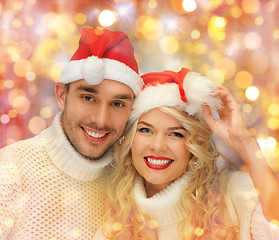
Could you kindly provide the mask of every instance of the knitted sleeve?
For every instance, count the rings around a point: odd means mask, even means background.
[[[17,220],[17,217],[20,210],[19,201],[20,192],[19,188],[20,182],[20,169],[14,161],[14,154],[17,144],[13,144],[0,150],[0,239],[10,239],[8,237],[12,230]]]
[[[264,217],[264,216],[261,208],[259,204],[255,211],[252,218],[251,228],[251,232],[254,240],[267,240],[265,239],[272,240],[279,240],[279,226],[267,221]]]
[[[277,227],[266,220],[262,212],[261,206],[258,197],[257,192],[254,186],[251,178],[249,174],[244,173],[240,172],[234,172],[231,177],[228,183],[228,194],[237,216],[240,229],[240,239],[250,240],[252,235],[252,240],[279,240],[279,231]]]

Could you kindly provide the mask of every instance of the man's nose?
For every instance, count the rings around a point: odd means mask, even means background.
[[[109,106],[106,105],[108,104],[101,103],[97,107],[96,111],[94,111],[94,116],[92,118],[93,122],[99,127],[105,127],[109,126],[110,118]]]

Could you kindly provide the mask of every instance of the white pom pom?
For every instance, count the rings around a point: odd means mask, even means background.
[[[99,59],[99,58],[95,56],[91,56],[85,60],[82,66],[81,73],[83,78],[88,84],[92,85],[96,85],[102,82],[105,76],[105,67],[102,59]]]
[[[186,75],[183,85],[186,95],[188,102],[186,106],[186,111],[191,115],[199,117],[197,118],[202,118],[202,105],[205,104],[209,106],[212,110],[217,110],[222,108],[222,102],[220,98],[218,97],[214,97],[210,96],[210,92],[211,93],[218,88],[217,87],[215,83],[207,77],[195,72],[191,72]]]

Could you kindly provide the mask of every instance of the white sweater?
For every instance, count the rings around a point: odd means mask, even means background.
[[[51,126],[40,134],[30,139],[24,140],[8,146],[0,150],[0,240],[45,240],[92,239],[95,233],[96,229],[101,225],[104,212],[104,191],[106,188],[106,180],[107,176],[111,170],[110,163],[113,158],[113,151],[110,149],[102,159],[94,161],[90,161],[79,154],[72,146],[65,135],[61,127],[60,120],[61,112],[55,118]]]
[[[228,224],[235,226],[239,226],[240,230],[239,235],[239,240],[279,240],[279,229],[278,227],[267,222],[262,213],[257,196],[253,193],[254,186],[248,174],[238,172],[234,172],[228,181],[227,193],[225,197],[226,203],[228,207],[230,220]],[[146,198],[146,193],[142,179],[137,177],[134,187],[134,196],[137,204],[143,213],[147,214],[158,223],[158,230],[159,240],[176,240],[180,239],[177,230],[178,224],[182,219],[186,217],[180,202],[179,201],[182,188],[187,187],[188,181],[188,177],[186,173],[170,185],[160,192],[150,198]],[[93,239],[97,240],[108,239],[103,236],[100,228]]]

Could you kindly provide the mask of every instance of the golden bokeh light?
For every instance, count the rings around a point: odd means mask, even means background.
[[[279,39],[279,29],[275,29],[273,32],[273,36],[275,39]]]
[[[267,122],[267,126],[272,130],[278,130],[279,128],[279,118],[277,117],[270,117]]]
[[[50,118],[51,117],[53,113],[51,108],[49,107],[45,107],[41,109],[40,112],[40,116],[44,118],[45,119]]]
[[[13,80],[8,79],[4,81],[4,86],[7,88],[13,88],[15,84]]]
[[[264,24],[264,18],[262,17],[257,17],[255,20],[255,24],[258,26],[260,26]]]
[[[46,128],[46,122],[42,117],[34,116],[36,117],[32,117],[29,122],[28,125],[29,130],[34,134],[38,134],[43,130]]]
[[[14,19],[12,22],[13,27],[16,28],[20,28],[22,25],[22,23],[20,19]]]
[[[148,5],[149,8],[154,9],[158,6],[158,2],[155,0],[149,0]]]
[[[246,71],[241,71],[237,73],[235,77],[235,82],[238,88],[245,89],[249,87],[253,82],[253,77],[250,72]]]
[[[241,17],[242,13],[242,9],[240,7],[236,6],[232,7],[230,12],[232,17],[237,18]]]
[[[211,17],[208,26],[208,32],[211,37],[216,39],[220,41],[224,40],[226,37],[225,28],[227,24],[227,20],[225,18],[218,16],[215,15]]]
[[[35,80],[35,79],[36,76],[34,72],[30,72],[26,73],[26,76],[25,76],[28,81],[32,81]]]
[[[163,34],[163,26],[160,20],[155,18],[153,18],[146,16],[141,16],[137,21],[137,26],[142,35],[147,39],[151,41],[154,41],[159,39]]]
[[[8,112],[9,117],[11,118],[15,118],[17,115],[17,111],[14,109],[10,109]]]
[[[219,84],[223,84],[224,82],[224,77],[225,79],[224,74],[225,76],[224,72],[218,69],[213,69],[211,70],[206,74],[208,78],[212,79],[214,81]]]
[[[243,111],[246,113],[251,113],[253,109],[253,108],[250,104],[247,104],[243,105]]]
[[[98,20],[101,25],[105,27],[108,27],[114,24],[116,20],[116,16],[114,12],[110,10],[103,10],[99,15]]]
[[[182,4],[183,8],[186,12],[192,12],[196,10],[197,8],[197,4],[196,0],[183,0]]]
[[[114,231],[120,231],[122,228],[123,227],[121,223],[117,222],[115,223],[114,223],[112,227]]]
[[[30,72],[32,68],[30,62],[28,60],[24,59],[23,59],[19,61],[14,64],[14,71],[17,76],[21,77],[25,77],[28,72]]]
[[[216,0],[208,1],[186,0],[172,0],[162,1],[154,0],[140,1],[118,0],[113,4],[109,4],[105,1],[90,1],[86,4],[78,0],[62,1],[58,3],[54,1],[45,2],[34,0],[9,0],[0,4],[1,23],[0,30],[1,39],[0,58],[0,90],[1,102],[0,123],[1,146],[29,137],[51,123],[51,119],[56,113],[56,101],[53,89],[55,83],[59,81],[61,70],[74,53],[79,42],[81,28],[101,26],[110,30],[118,30],[126,32],[134,47],[140,74],[151,71],[170,70],[178,71],[183,66],[206,75],[215,81],[228,87],[239,102],[248,120],[248,127],[256,139],[262,137],[266,143],[269,135],[273,135],[274,139],[278,139],[279,121],[278,75],[279,51],[279,28],[277,18],[279,7],[279,3],[274,0],[263,1],[257,0]],[[278,159],[279,155],[278,143],[274,149],[265,147],[265,155],[270,159]],[[37,120],[32,120],[39,125],[31,131],[28,127],[29,122],[34,116],[38,116]],[[279,164],[274,160],[270,160],[279,169]],[[100,19],[103,13],[105,18]]]
[[[200,34],[201,35],[199,31],[197,30],[193,30],[191,33],[191,35],[192,39],[196,39],[200,38]]]
[[[158,226],[158,222],[155,220],[150,220],[149,225],[150,228],[153,229],[157,228]]]
[[[260,1],[258,0],[244,0],[242,1],[242,5],[244,12],[245,12],[249,14],[254,14],[258,12],[260,8]]]
[[[76,14],[75,14],[74,18],[76,23],[81,25],[86,23],[87,19],[86,15],[82,13],[78,13]]]
[[[166,36],[162,38],[160,42],[160,46],[163,52],[165,52],[167,54],[172,54],[178,51],[179,47],[178,41],[173,37],[169,36]]]
[[[199,228],[195,228],[194,232],[196,236],[200,237],[203,236],[204,232],[204,229],[197,227]]]
[[[254,86],[251,86],[247,88],[245,92],[247,99],[251,101],[254,101],[258,99],[260,93],[258,88]]]
[[[279,103],[277,104],[278,103],[273,103],[269,105],[268,109],[268,113],[273,116],[279,116]]]

